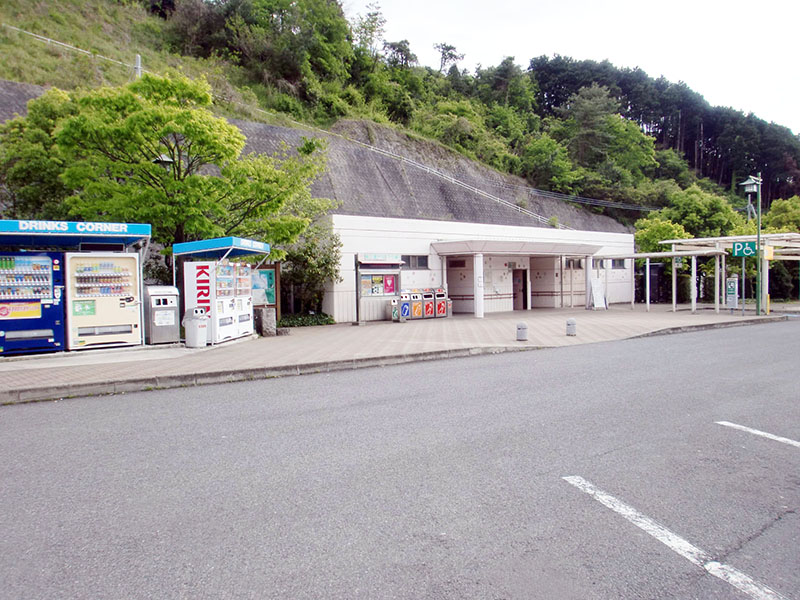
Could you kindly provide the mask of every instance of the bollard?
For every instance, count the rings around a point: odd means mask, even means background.
[[[566,336],[577,336],[576,325],[576,320],[572,318],[566,320]]]
[[[523,322],[517,323],[517,341],[528,341],[528,328],[527,323]]]

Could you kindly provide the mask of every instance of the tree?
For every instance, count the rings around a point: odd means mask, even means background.
[[[663,245],[659,244],[660,241],[674,239],[685,239],[693,237],[690,233],[686,231],[682,225],[674,222],[657,213],[654,213],[647,217],[636,221],[635,226],[636,231],[634,235],[637,251],[642,253],[667,251],[667,248]]]
[[[767,227],[773,227],[788,232],[800,232],[800,196],[794,196],[790,198],[775,200],[772,205],[769,211],[763,218],[763,224]]]
[[[295,300],[299,302],[299,313],[306,313],[310,311],[321,312],[325,283],[331,281],[341,281],[339,270],[342,243],[339,236],[332,231],[329,223],[324,224],[320,223],[309,227],[298,242],[287,249],[286,268],[282,273],[283,286],[291,286]]]
[[[417,63],[418,59],[416,55],[411,52],[410,45],[408,40],[403,40],[396,42],[384,42],[383,46],[384,50],[388,52],[388,65],[395,68],[407,69],[411,66]]]
[[[735,227],[743,222],[743,218],[734,210],[725,198],[702,190],[699,186],[693,185],[687,189],[675,192],[670,195],[670,205],[660,211],[663,217],[681,225],[694,237],[715,237],[728,235]]]
[[[445,67],[449,64],[453,64],[464,59],[465,54],[457,52],[455,46],[442,42],[443,43],[438,43],[433,46],[440,54],[440,67],[439,72],[444,72]]]
[[[289,244],[297,240],[313,216],[286,208],[308,206],[310,182],[324,169],[317,142],[307,141],[295,156],[281,155],[272,157],[251,155],[240,157],[245,141],[239,129],[208,111],[211,100],[207,84],[182,77],[166,78],[146,76],[121,88],[103,88],[75,96],[75,115],[64,119],[55,137],[68,165],[61,178],[75,193],[65,201],[69,215],[89,219],[152,222],[154,240],[165,245],[223,235],[247,235],[274,244]]]
[[[546,134],[542,135],[528,142],[524,147],[522,155],[522,173],[534,186],[549,190],[566,193],[574,193],[573,186],[579,176],[569,158],[567,150],[563,146]]]
[[[26,117],[18,117],[0,126],[0,212],[5,218],[20,219],[50,219],[64,217],[62,202],[71,191],[59,178],[65,167],[65,160],[55,142],[54,133],[57,126],[62,119],[75,113],[75,107],[67,93],[54,88],[28,103],[28,113]]]

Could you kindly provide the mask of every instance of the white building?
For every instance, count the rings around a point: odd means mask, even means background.
[[[590,255],[629,256],[634,252],[633,236],[618,222],[551,195],[530,189],[524,180],[501,174],[432,143],[409,139],[395,130],[361,122],[349,122],[340,125],[353,141],[333,135],[328,137],[328,170],[311,188],[315,196],[332,198],[340,204],[330,219],[342,242],[341,282],[328,283],[322,309],[338,322],[385,319],[388,300],[397,298],[401,289],[445,288],[453,302],[453,312],[480,315],[489,312],[587,305],[592,284],[611,302],[630,302],[632,294],[632,260],[605,260],[601,266],[594,265],[589,276],[584,268]],[[235,120],[247,139],[246,152],[273,153],[281,142],[295,148],[309,132]]]
[[[327,286],[323,309],[338,322],[386,319],[385,307],[389,299],[398,297],[400,289],[445,288],[453,302],[453,313],[471,313],[479,317],[489,312],[580,306],[587,305],[587,280],[596,279],[608,303],[630,302],[632,291],[632,259],[593,261],[591,255],[631,255],[634,250],[633,236],[629,234],[533,227],[344,215],[333,215],[333,227],[342,239],[341,281]],[[588,259],[592,264],[588,277],[585,267]]]

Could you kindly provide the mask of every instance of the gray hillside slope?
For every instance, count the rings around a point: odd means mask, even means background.
[[[324,137],[328,139],[328,167],[325,174],[312,186],[314,196],[332,198],[339,202],[337,214],[469,222],[491,224],[548,227],[510,207],[479,195],[442,178],[338,136],[337,134],[378,147],[427,165],[474,187],[514,204],[518,203],[546,219],[554,217],[561,223],[575,229],[612,232],[628,232],[627,228],[611,218],[598,215],[564,201],[538,196],[524,189],[525,180],[502,174],[469,160],[433,142],[412,138],[391,128],[361,121],[342,121],[333,128],[333,135],[310,129],[280,127],[235,119],[230,119],[247,137],[245,152],[272,153],[279,149],[282,141],[292,147],[298,146],[304,137]],[[10,119],[16,114],[25,114],[27,101],[43,93],[42,87],[0,80],[0,122]]]

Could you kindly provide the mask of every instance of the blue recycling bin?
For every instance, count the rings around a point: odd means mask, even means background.
[[[411,318],[411,310],[410,293],[406,290],[401,290],[400,297],[400,314],[401,318],[407,319]]]

